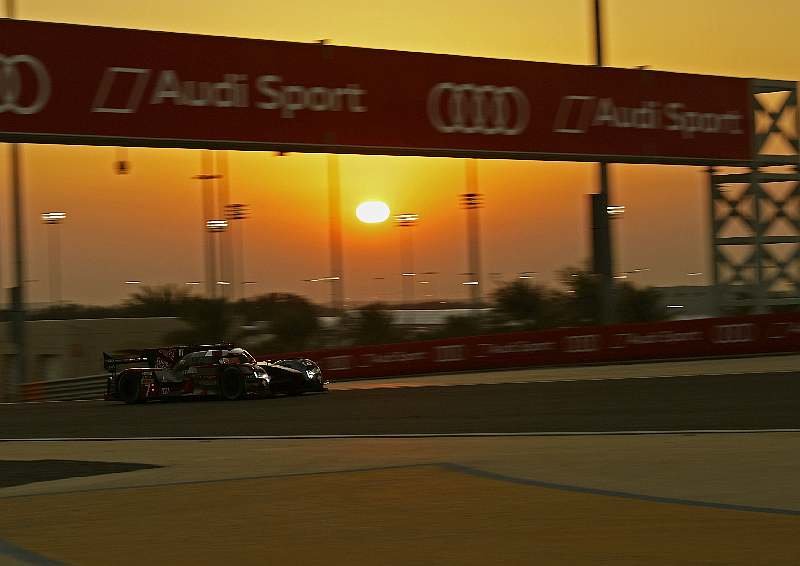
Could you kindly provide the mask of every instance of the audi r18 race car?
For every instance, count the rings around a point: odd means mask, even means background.
[[[280,360],[273,362],[259,362],[245,350],[228,344],[180,346],[129,351],[119,356],[103,352],[104,368],[111,373],[107,382],[105,398],[132,404],[158,399],[164,400],[190,396],[216,395],[225,400],[241,399],[250,395],[264,396],[279,393],[295,395],[310,391],[325,391],[324,380],[319,366],[311,360],[300,358]]]

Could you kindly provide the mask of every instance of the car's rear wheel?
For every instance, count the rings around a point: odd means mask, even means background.
[[[142,391],[141,378],[141,374],[132,372],[120,374],[117,386],[117,394],[120,400],[128,404],[140,403],[145,401],[145,397]]]
[[[245,376],[240,372],[234,368],[230,368],[225,370],[219,380],[219,394],[222,399],[229,400],[237,400],[245,397],[246,389]]]

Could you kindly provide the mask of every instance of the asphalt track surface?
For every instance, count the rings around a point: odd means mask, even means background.
[[[377,435],[502,433],[800,429],[800,380],[795,373],[765,373],[758,374],[500,384],[329,391],[323,394],[228,402],[209,399],[167,403],[152,403],[131,406],[98,401],[5,405],[0,407],[0,439],[260,436],[337,435]]]
[[[0,404],[0,564],[219,564],[427,564],[462,566],[493,564],[800,564],[800,501],[796,473],[800,461],[800,382],[795,357],[574,368],[403,378],[333,384],[328,393],[226,403],[213,399],[131,406],[100,401]],[[196,524],[206,524],[214,516],[213,535],[196,545]],[[121,545],[128,540],[148,540],[144,545]]]

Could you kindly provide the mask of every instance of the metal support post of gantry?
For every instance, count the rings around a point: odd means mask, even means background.
[[[717,315],[729,312],[767,312],[771,307],[800,304],[800,149],[797,83],[782,81],[754,81],[751,90],[754,129],[753,136],[753,163],[744,170],[708,168],[710,196],[711,247],[714,299]]]

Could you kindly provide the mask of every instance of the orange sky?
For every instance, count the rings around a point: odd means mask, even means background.
[[[96,0],[17,0],[20,18],[300,41],[328,38],[335,44],[572,63],[591,62],[589,0],[400,1],[376,0],[302,1],[269,3],[258,0],[168,0],[132,2]],[[198,151],[131,149],[132,175],[113,175],[114,149],[26,145],[24,152],[26,229],[31,301],[48,300],[46,229],[37,219],[44,210],[66,210],[70,216],[61,229],[64,244],[63,293],[66,300],[100,303],[116,302],[132,290],[121,282],[135,278],[154,285],[203,279],[199,186],[189,178],[199,172],[200,155]],[[416,271],[440,271],[434,281],[438,297],[465,297],[461,273],[466,272],[465,219],[457,199],[466,184],[462,159],[343,156],[341,162],[344,227],[346,296],[358,300],[400,298],[401,231],[391,224],[363,225],[354,220],[354,206],[366,199],[386,200],[394,212],[417,211],[422,219],[415,232]],[[622,67],[649,65],[655,69],[786,79],[800,78],[800,66],[796,54],[796,23],[800,17],[800,3],[792,0],[607,0],[607,64]],[[531,162],[484,161],[479,164],[479,188],[486,196],[482,214],[484,273],[499,272],[507,280],[521,271],[537,271],[548,282],[559,267],[584,260],[588,255],[586,193],[594,191],[595,171],[593,165]],[[325,156],[230,153],[230,177],[233,200],[250,204],[254,213],[247,223],[247,278],[259,282],[249,292],[292,291],[327,300],[327,287],[301,280],[328,274],[326,175]],[[709,270],[706,179],[698,169],[683,167],[613,166],[614,199],[628,208],[624,220],[616,224],[618,269],[651,268],[638,278],[643,284],[680,284],[700,282],[685,273]],[[10,255],[7,175],[0,175],[0,229],[4,239],[0,252],[0,281],[9,286]],[[0,165],[6,172],[8,150],[2,149]]]

